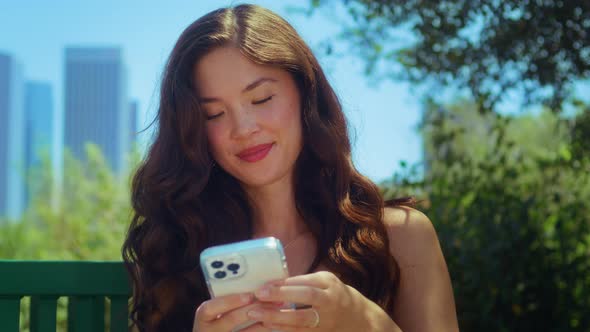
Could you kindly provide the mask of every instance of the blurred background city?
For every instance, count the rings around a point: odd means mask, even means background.
[[[363,0],[265,1],[251,1],[273,10],[285,17],[311,46],[340,97],[349,121],[355,164],[361,172],[379,184],[386,198],[413,195],[421,202],[418,208],[428,214],[436,227],[452,278],[461,328],[466,331],[590,331],[590,101],[590,2],[585,0],[439,1],[367,1]],[[129,198],[129,179],[149,144],[154,128],[150,126],[157,112],[159,79],[168,55],[182,30],[198,17],[218,7],[236,4],[229,1],[90,1],[82,3],[71,0],[17,2],[0,0],[0,259],[120,260],[120,249],[131,214]]]

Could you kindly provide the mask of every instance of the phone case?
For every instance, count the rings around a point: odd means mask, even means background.
[[[286,259],[283,248],[280,241],[273,237],[267,237],[211,247],[204,250],[200,256],[200,264],[211,296],[216,297],[230,294],[252,292],[267,282],[288,277],[288,271]]]

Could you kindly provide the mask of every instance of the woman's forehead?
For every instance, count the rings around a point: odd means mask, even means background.
[[[193,74],[196,84],[197,92],[203,95],[207,95],[215,93],[219,91],[231,91],[243,93],[247,92],[260,85],[278,82],[282,80],[287,73],[280,69],[270,66],[256,64],[241,54],[239,50],[233,47],[223,47],[215,49],[200,59],[195,65]]]

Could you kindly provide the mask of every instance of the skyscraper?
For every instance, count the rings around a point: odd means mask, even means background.
[[[135,100],[131,102],[130,103],[130,119],[129,126],[130,144],[132,145],[137,142],[138,130],[137,124],[138,112],[138,102],[139,101]]]
[[[127,95],[126,77],[121,48],[85,48],[69,47],[65,51],[65,147],[69,149],[75,157],[83,159],[85,155],[85,145],[90,142],[98,145],[112,168],[115,172],[120,173],[126,169],[126,156],[129,150],[129,101]]]
[[[23,76],[21,67],[11,55],[0,54],[0,217],[7,217],[11,219],[19,218],[23,211],[24,191],[24,142],[25,138],[23,102],[24,98],[23,87]]]
[[[25,107],[26,147],[26,169],[31,176],[31,169],[39,166],[42,158],[47,158],[52,168],[53,174],[47,174],[56,180],[56,169],[57,167],[55,158],[57,154],[56,117],[53,106],[53,102],[52,89],[50,83],[36,82],[27,82],[25,85]],[[32,185],[39,182],[35,179],[28,177],[29,181],[27,186],[26,203],[28,204],[30,198]]]

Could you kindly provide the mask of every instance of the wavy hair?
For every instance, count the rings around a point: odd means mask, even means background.
[[[389,251],[389,242],[383,219],[384,202],[377,186],[358,172],[351,162],[351,146],[341,105],[312,52],[290,24],[269,10],[253,5],[241,5],[210,12],[193,23],[181,34],[168,59],[162,80],[155,138],[145,158],[135,174],[132,183],[132,202],[134,213],[123,248],[123,257],[133,285],[131,318],[141,331],[191,331],[195,310],[209,295],[199,264],[199,255],[206,247],[251,238],[253,234],[252,207],[238,181],[219,167],[214,167],[208,148],[205,126],[206,117],[197,100],[193,70],[200,58],[215,48],[230,45],[238,48],[245,57],[256,63],[284,69],[292,75],[300,91],[303,140],[303,147],[295,168],[295,188],[296,208],[316,238],[318,251],[308,271],[313,271],[322,263],[345,283],[352,286],[391,314],[399,277],[399,267]]]

